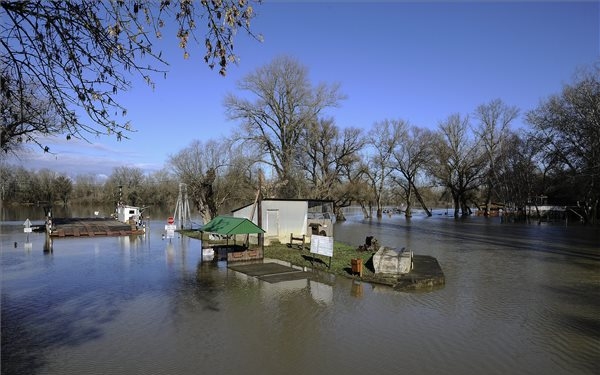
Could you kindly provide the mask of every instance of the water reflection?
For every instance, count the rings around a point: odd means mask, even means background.
[[[225,262],[204,262],[199,241],[186,238],[160,239],[164,222],[152,222],[147,236],[56,239],[48,242],[43,234],[31,235],[32,251],[26,250],[21,221],[0,224],[2,280],[1,327],[2,372],[7,374],[214,373],[358,374],[369,373],[475,373],[498,374],[513,373],[594,374],[600,359],[600,269],[598,235],[570,227],[497,225],[484,219],[456,221],[443,218],[427,221],[415,217],[409,222],[395,216],[368,223],[357,218],[335,226],[336,238],[358,246],[367,235],[374,235],[383,246],[409,246],[415,253],[436,256],[446,275],[446,287],[426,294],[400,293],[389,288],[319,273],[308,279],[272,284],[228,269]]]
[[[324,283],[313,280],[309,280],[309,289],[312,297],[315,302],[327,305],[333,304],[333,287]]]
[[[52,253],[53,251],[53,241],[52,237],[46,235],[43,249],[44,253]]]
[[[364,293],[363,288],[363,283],[360,281],[353,281],[351,285],[352,285],[351,290],[351,296],[358,298],[362,298]]]

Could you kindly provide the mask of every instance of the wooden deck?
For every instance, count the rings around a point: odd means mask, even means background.
[[[111,218],[54,218],[52,221],[52,229],[48,234],[53,237],[80,237],[84,236],[88,237],[99,236],[119,236],[143,234],[144,230],[133,225],[123,223]]]

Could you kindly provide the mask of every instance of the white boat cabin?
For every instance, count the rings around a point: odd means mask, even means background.
[[[141,211],[139,207],[133,206],[123,205],[117,206],[117,220],[124,223],[129,223],[129,224],[133,223],[138,224],[141,220]]]

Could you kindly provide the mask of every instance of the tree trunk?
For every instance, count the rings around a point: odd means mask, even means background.
[[[461,206],[461,211],[463,216],[467,216],[472,214],[472,212],[466,200],[463,195],[460,200]]]
[[[490,186],[489,185],[486,189],[485,206],[484,211],[484,215],[485,217],[489,216],[490,212],[491,198],[491,190],[492,190]]]
[[[424,209],[428,217],[431,217],[432,215],[431,211],[428,209],[423,199],[418,190],[411,181],[411,185],[412,185],[414,190],[415,196],[423,209]]]
[[[599,201],[597,200],[595,200],[591,208],[589,220],[589,223],[593,225],[594,224],[596,224],[597,220],[598,207]]]
[[[459,217],[460,208],[460,204],[459,197],[457,194],[453,193],[452,192],[454,204],[454,217],[457,218]]]
[[[408,217],[412,217],[412,202],[411,204],[412,196],[412,186],[409,180],[408,186],[406,190],[406,204],[405,217],[410,218]]]
[[[360,205],[363,212],[364,218],[367,219],[371,217],[370,213],[367,209],[364,203],[362,202],[360,202]]]
[[[341,207],[337,207],[333,210],[335,211],[336,222],[346,221],[345,215],[343,213]]]

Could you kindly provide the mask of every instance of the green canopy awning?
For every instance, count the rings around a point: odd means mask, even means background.
[[[265,233],[265,231],[246,218],[242,218],[227,216],[217,216],[201,228],[201,232],[207,232],[225,235],[248,234],[261,233]]]

